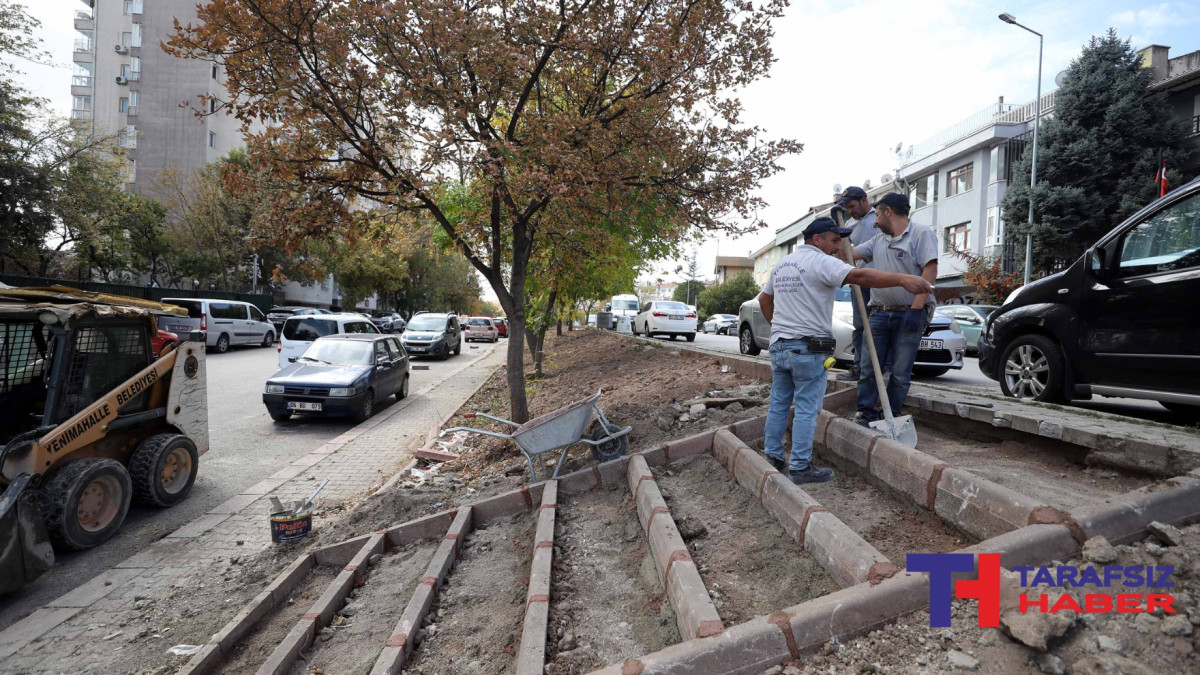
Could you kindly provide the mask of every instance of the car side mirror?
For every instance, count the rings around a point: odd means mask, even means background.
[[[1106,261],[1106,253],[1104,249],[1100,247],[1095,247],[1089,251],[1089,268],[1095,277],[1102,279],[1107,276]]]
[[[286,360],[290,363],[294,363],[297,362],[297,358],[299,357],[290,357]]]

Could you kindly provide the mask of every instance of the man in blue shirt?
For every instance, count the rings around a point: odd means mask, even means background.
[[[843,191],[838,203],[853,220],[847,223],[846,227],[851,230],[850,241],[853,247],[866,242],[877,234],[875,210],[868,201],[867,193],[861,187],[851,186]],[[852,302],[853,322],[852,344],[854,349],[855,361],[849,372],[839,375],[838,380],[858,382],[860,376],[862,360],[866,358],[863,353],[862,340],[864,320],[860,313],[856,302]],[[870,302],[870,288],[862,288],[864,303]],[[870,267],[870,263],[863,263],[861,267]]]

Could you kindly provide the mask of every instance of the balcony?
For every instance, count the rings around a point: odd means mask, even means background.
[[[127,117],[136,117],[138,114],[138,105],[129,105],[126,113]]]
[[[72,109],[70,117],[73,120],[88,120],[92,119],[92,111],[85,109]]]
[[[94,51],[94,42],[90,40],[84,40],[78,39],[74,41],[74,52],[79,53],[90,53]]]
[[[125,0],[124,5],[124,15],[131,15],[143,13],[143,4],[142,0]]]
[[[71,83],[73,87],[93,87],[93,78],[89,76],[73,75]]]
[[[90,12],[78,11],[74,13],[74,28],[83,30],[92,29],[94,26],[94,20],[93,16]]]
[[[1035,101],[1031,101],[1023,105],[1007,104],[1001,102],[991,105],[922,142],[903,151],[901,155],[901,166],[905,167],[923,159],[963,139],[995,125],[1014,125],[1032,122],[1035,116]],[[1041,113],[1043,117],[1054,109],[1056,94],[1056,90],[1043,95],[1041,101]]]

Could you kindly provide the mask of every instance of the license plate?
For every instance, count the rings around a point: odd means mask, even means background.
[[[303,402],[289,401],[287,404],[287,409],[291,410],[308,411],[315,411],[317,412],[322,411],[322,404],[314,402]]]
[[[417,353],[426,351],[425,347],[410,346],[405,349],[410,352],[417,352]]]
[[[682,315],[670,315],[668,318],[671,320],[682,320],[686,317]]]
[[[186,326],[178,325],[167,325],[162,329],[169,332],[178,333],[186,333],[190,332],[190,328]]]
[[[924,350],[940,350],[944,349],[944,344],[943,340],[937,339],[921,339],[919,349]]]

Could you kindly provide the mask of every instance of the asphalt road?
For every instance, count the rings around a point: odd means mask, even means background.
[[[353,427],[352,421],[313,419],[275,423],[269,418],[260,398],[266,379],[276,372],[277,355],[276,348],[235,348],[225,354],[207,354],[210,443],[210,451],[201,457],[199,474],[187,501],[167,509],[132,507],[118,535],[96,548],[76,553],[58,554],[55,567],[27,587],[0,599],[0,629],[96,576],[274,473],[287,464]],[[429,365],[429,370],[413,370],[409,390],[414,392],[443,378],[448,371],[490,352],[492,345],[478,343],[478,349],[470,349],[464,344],[462,353],[443,362],[416,358],[412,365]],[[382,410],[396,402],[392,398],[378,409]],[[503,349],[508,342],[502,340],[496,346]]]
[[[1095,396],[1091,401],[1073,401],[1072,406],[1096,411],[1129,416],[1169,424],[1184,424],[1182,420],[1156,402],[1136,399]],[[964,359],[964,367],[960,370],[952,370],[941,376],[924,378],[914,375],[914,381],[946,387],[981,390],[997,395],[1001,393],[999,384],[983,375],[975,358],[970,356]],[[707,350],[738,354],[739,350],[737,335],[717,335],[698,333],[694,345]],[[654,338],[668,342],[670,338]]]

